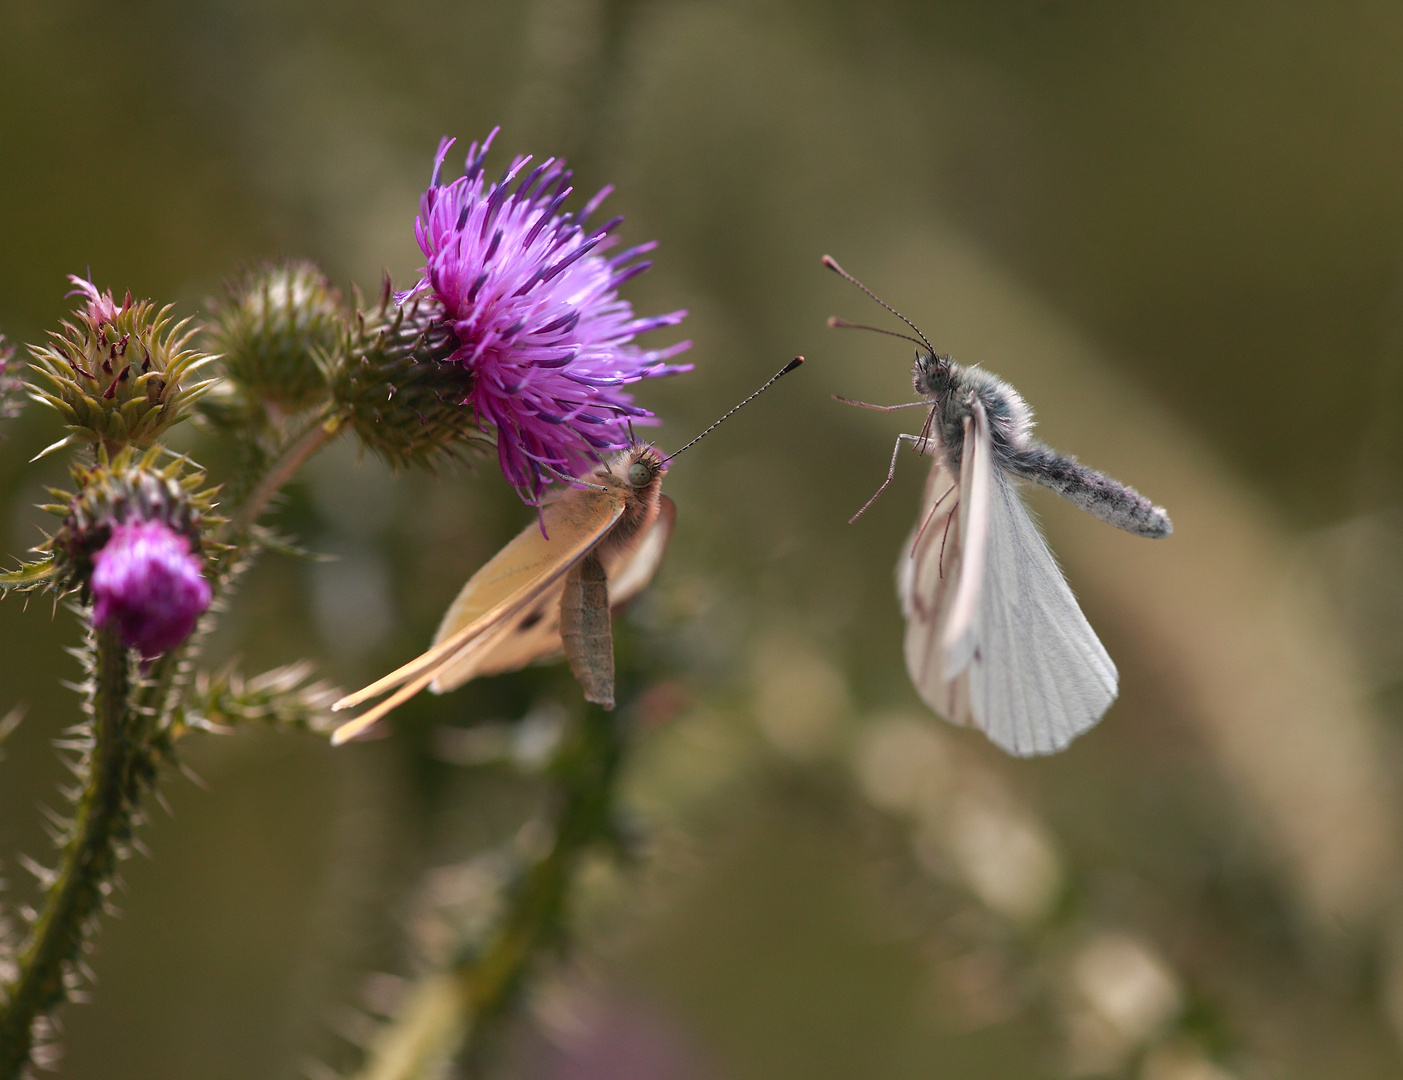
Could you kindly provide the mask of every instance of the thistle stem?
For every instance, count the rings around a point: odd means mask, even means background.
[[[549,850],[529,867],[508,897],[506,912],[480,951],[469,959],[416,985],[398,1019],[378,1039],[358,1080],[412,1080],[437,1075],[443,1065],[461,1052],[478,1030],[508,1010],[537,956],[561,937],[573,875],[583,852],[610,833],[615,780],[626,743],[618,718],[593,707],[557,757],[553,770],[557,781],[552,819],[554,839]]]
[[[272,499],[310,457],[340,431],[341,421],[337,416],[318,416],[299,436],[290,442],[272,466],[259,482],[230,521],[228,528],[231,535],[237,537],[245,535],[254,525]]]
[[[131,820],[147,772],[146,719],[129,707],[130,667],[128,653],[115,628],[96,629],[96,661],[91,702],[93,711],[92,741],[83,770],[88,778],[77,804],[73,827],[40,911],[17,958],[17,977],[3,988],[3,1002],[0,1006],[0,1080],[17,1079],[31,1058],[35,1036],[35,1020],[52,1012],[67,996],[66,980],[79,954],[88,925],[104,901],[118,858],[118,847],[130,834]]]

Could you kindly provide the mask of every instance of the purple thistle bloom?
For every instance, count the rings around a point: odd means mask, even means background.
[[[110,539],[95,557],[90,586],[95,599],[93,623],[101,627],[114,619],[125,644],[149,659],[169,650],[185,639],[211,601],[211,588],[202,573],[202,560],[191,552],[189,540],[162,522],[155,520],[114,525]]]
[[[396,300],[432,294],[441,304],[460,345],[450,357],[473,375],[472,390],[462,404],[472,404],[478,420],[496,427],[501,470],[527,501],[537,502],[554,478],[579,475],[604,453],[630,445],[629,424],[654,422],[622,387],[640,380],[690,370],[691,365],[670,365],[666,361],[691,346],[687,341],[651,351],[632,343],[637,334],[680,323],[686,311],[636,319],[629,303],[616,295],[619,286],[652,265],[639,258],[657,245],[649,242],[606,257],[621,217],[589,231],[584,223],[612,189],[606,186],[578,212],[561,213],[572,174],[557,159],[547,159],[510,186],[532,159],[518,156],[499,182],[486,184],[483,164],[496,130],[481,144],[471,144],[463,177],[444,185],[438,176],[453,139],[440,142],[430,185],[422,198],[415,232],[427,261],[420,281]]]

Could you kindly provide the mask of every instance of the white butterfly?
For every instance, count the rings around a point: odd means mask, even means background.
[[[1118,672],[1079,606],[1017,488],[1019,478],[1042,484],[1108,523],[1143,537],[1165,537],[1173,531],[1167,513],[1133,490],[1032,438],[1032,412],[1014,388],[981,369],[962,367],[934,350],[921,334],[913,372],[915,387],[930,411],[920,436],[901,435],[893,452],[889,484],[902,441],[935,455],[918,521],[897,565],[898,591],[907,623],[904,657],[918,694],[936,713],[957,724],[973,724],[1008,753],[1024,756],[1057,752],[1099,720],[1117,695]],[[827,256],[824,262],[873,296]]]

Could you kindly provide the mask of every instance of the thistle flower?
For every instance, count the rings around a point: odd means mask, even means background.
[[[110,291],[101,293],[93,283],[71,275],[76,294],[86,301],[75,313],[75,322],[64,322],[49,346],[31,346],[33,369],[45,378],[51,387],[28,386],[32,397],[55,408],[66,419],[71,436],[103,445],[113,454],[129,442],[147,446],[166,429],[186,416],[192,403],[212,385],[209,381],[183,385],[183,381],[210,360],[195,350],[184,348],[194,331],[186,332],[187,320],[172,326],[169,307],[157,311],[149,301],[133,302],[129,292],[119,306]]]
[[[72,465],[75,492],[52,490],[56,501],[43,507],[63,520],[55,534],[39,549],[45,560],[30,567],[32,575],[18,577],[10,587],[50,589],[61,595],[76,593],[85,602],[94,596],[93,582],[98,561],[120,527],[155,522],[184,542],[186,552],[199,563],[199,553],[210,545],[203,535],[223,520],[215,515],[215,489],[203,488],[205,473],[188,467],[188,459],[177,457],[160,467],[156,464],[164,452],[156,447],[139,455],[129,448],[109,460],[101,449],[94,465]]]
[[[155,657],[179,644],[189,635],[200,615],[209,607],[212,591],[202,572],[202,560],[191,551],[190,541],[159,520],[114,525],[108,543],[96,554],[90,587],[94,597],[93,622],[97,627],[115,623],[125,644],[147,658]]]
[[[632,343],[640,333],[680,323],[686,311],[636,319],[629,303],[618,296],[617,288],[652,265],[639,258],[657,245],[648,242],[605,258],[622,217],[589,231],[585,223],[612,189],[605,187],[578,212],[561,213],[572,174],[557,159],[547,159],[511,185],[532,159],[518,156],[498,183],[487,184],[482,166],[497,129],[481,144],[471,144],[463,177],[444,185],[438,177],[453,139],[440,142],[430,186],[422,197],[415,235],[427,261],[420,281],[396,299],[436,298],[458,343],[449,358],[473,375],[463,406],[471,405],[479,421],[496,428],[499,461],[506,477],[527,501],[538,502],[551,480],[579,474],[604,453],[630,444],[629,424],[650,422],[652,414],[636,405],[622,387],[640,380],[689,370],[691,365],[669,365],[666,361],[689,347],[690,341],[651,351]]]

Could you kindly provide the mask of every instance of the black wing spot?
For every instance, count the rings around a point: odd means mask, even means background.
[[[973,652],[973,661],[977,663],[982,663],[982,654],[978,645],[976,645]]]
[[[526,616],[517,627],[518,633],[527,631],[536,626],[544,618],[544,611],[541,609],[537,609]]]

